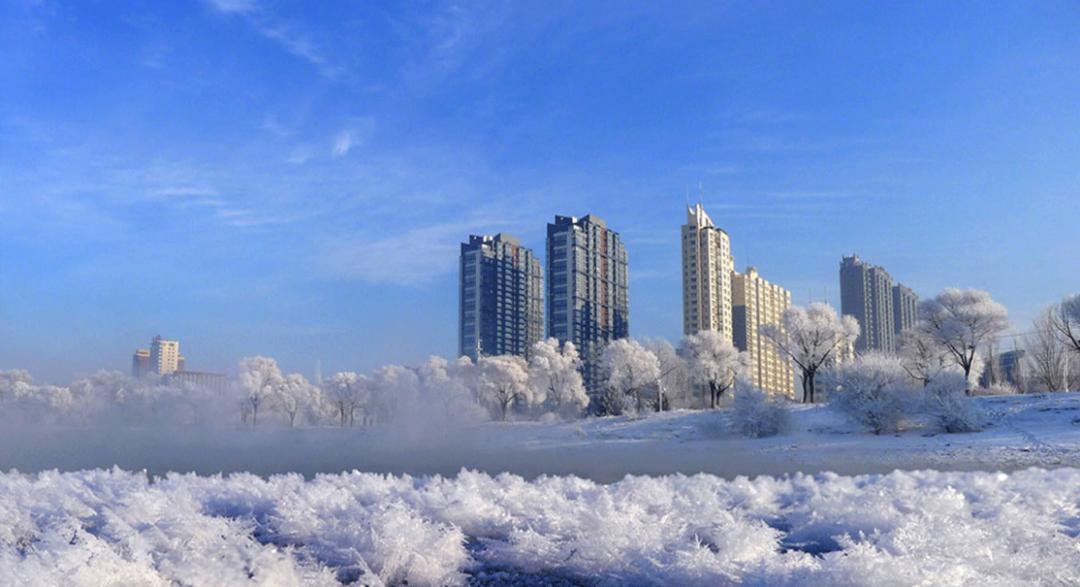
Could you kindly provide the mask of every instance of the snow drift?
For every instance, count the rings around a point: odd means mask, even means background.
[[[850,477],[829,474],[725,480],[710,475],[627,478],[607,486],[574,477],[544,477],[530,482],[513,475],[492,476],[463,470],[454,478],[393,476],[359,473],[320,476],[306,482],[299,474],[262,478],[248,474],[221,476],[170,475],[159,479],[114,469],[78,473],[0,474],[0,575],[13,584],[266,585],[620,584],[935,585],[1063,585],[1080,583],[1080,469],[1028,470],[1011,473],[946,473],[926,471]]]

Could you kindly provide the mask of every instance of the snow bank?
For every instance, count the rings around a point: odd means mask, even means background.
[[[307,482],[297,474],[263,478],[247,474],[220,476],[171,475],[159,480],[115,469],[77,473],[0,474],[0,577],[18,585],[245,585],[330,585],[555,584],[806,585],[962,585],[1060,585],[1080,583],[1080,469],[1024,470],[1012,474],[917,472],[851,477],[832,475],[722,479],[708,475],[627,478],[607,486],[574,477],[544,477],[530,482],[516,476],[463,471],[454,478],[393,476],[359,473],[321,476]]]

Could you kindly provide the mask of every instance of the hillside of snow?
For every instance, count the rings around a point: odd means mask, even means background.
[[[582,419],[563,423],[490,423],[447,427],[412,425],[378,428],[286,428],[271,425],[249,428],[142,427],[137,425],[93,428],[49,427],[0,428],[0,470],[17,469],[24,472],[58,469],[64,471],[113,467],[162,474],[172,471],[208,474],[246,471],[262,475],[294,472],[306,476],[355,470],[384,473],[422,475],[455,475],[462,467],[492,473],[511,472],[531,479],[544,474],[575,475],[602,482],[616,481],[627,474],[711,473],[724,477],[832,471],[842,474],[885,473],[895,469],[982,470],[1015,470],[1028,467],[1080,467],[1080,393],[984,397],[974,399],[989,416],[989,425],[980,433],[944,434],[930,422],[914,420],[899,434],[875,436],[857,427],[828,405],[791,405],[790,426],[778,436],[750,440],[737,433],[731,410],[670,412],[638,418],[618,417]]]
[[[506,474],[495,476],[465,471],[452,478],[393,476],[359,473],[319,476],[309,481],[297,474],[263,478],[248,474],[206,477],[178,474],[155,480],[142,474],[107,469],[75,473],[0,474],[0,576],[7,585],[172,585],[207,586],[218,585],[682,585],[1074,585],[1080,583],[1080,468],[1005,473],[924,471],[848,477],[829,474],[725,480],[709,475],[626,478],[608,486],[574,477],[543,477],[532,481]]]

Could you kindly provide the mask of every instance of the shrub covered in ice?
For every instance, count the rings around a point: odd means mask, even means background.
[[[744,385],[737,388],[734,399],[732,414],[734,425],[742,435],[753,438],[763,437],[776,435],[787,427],[788,419],[788,413],[784,405],[785,400],[773,397],[766,393],[749,385]]]
[[[896,431],[914,407],[915,395],[908,384],[908,375],[898,357],[868,352],[854,361],[833,365],[825,374],[825,382],[828,387],[829,401],[857,422],[865,426],[875,434]]]
[[[967,382],[961,373],[942,373],[923,388],[923,409],[942,430],[949,433],[975,432],[983,429],[988,417],[975,401],[965,393]]]
[[[712,476],[629,477],[607,486],[572,477],[544,477],[534,481],[462,471],[456,478],[411,478],[358,473],[319,476],[308,482],[296,474],[263,478],[245,474],[209,477],[174,475],[156,480],[119,470],[72,473],[0,474],[0,578],[12,585],[408,585],[515,584],[682,585],[912,585],[916,584],[1067,585],[1080,583],[1076,544],[1080,529],[1080,469],[999,473],[898,472],[882,476],[843,477],[831,474],[725,480]]]

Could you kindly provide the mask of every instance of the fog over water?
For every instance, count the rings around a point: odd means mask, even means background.
[[[96,428],[44,427],[0,430],[0,469],[27,472],[56,469],[63,471],[114,467],[160,475],[173,471],[212,474],[247,471],[263,476],[295,472],[310,478],[318,474],[357,470],[375,473],[454,476],[463,468],[495,474],[509,472],[531,479],[543,475],[575,475],[601,482],[613,482],[629,474],[647,475],[711,473],[725,478],[830,471],[842,474],[881,473],[899,469],[940,468],[954,470],[986,470],[987,464],[977,459],[955,458],[944,464],[917,452],[876,456],[863,451],[778,450],[761,441],[745,440],[672,442],[668,439],[604,440],[567,444],[531,439],[528,425],[488,425],[472,429],[445,430],[430,438],[408,439],[394,432],[335,428],[277,429],[148,428],[140,427]],[[994,469],[1023,468],[1024,462],[998,464]]]
[[[710,473],[726,478],[830,471],[842,474],[882,473],[900,469],[1010,470],[1032,466],[1080,466],[1080,456],[1047,443],[1029,446],[1013,428],[1021,426],[1040,437],[1046,432],[1045,415],[1061,420],[1054,425],[1066,431],[1076,400],[1061,394],[1061,407],[1025,398],[985,398],[986,407],[997,414],[1017,410],[1036,419],[1031,422],[1005,422],[979,434],[941,436],[932,430],[907,432],[900,437],[867,435],[828,407],[790,407],[796,421],[787,432],[769,438],[745,438],[736,431],[730,410],[694,410],[600,418],[565,417],[551,412],[521,414],[522,421],[503,423],[490,421],[491,413],[475,402],[466,387],[431,367],[413,371],[394,367],[353,383],[373,383],[376,393],[365,402],[384,413],[382,423],[339,427],[329,394],[310,404],[291,428],[284,413],[264,405],[256,426],[241,408],[247,400],[236,386],[224,391],[142,384],[116,372],[102,372],[64,387],[37,384],[26,372],[0,371],[0,469],[33,472],[56,469],[62,471],[117,467],[160,475],[170,472],[209,474],[248,472],[263,476],[296,472],[306,477],[354,470],[372,473],[451,476],[466,468],[492,474],[510,472],[530,479],[544,475],[573,475],[609,483],[630,474],[645,475]]]

